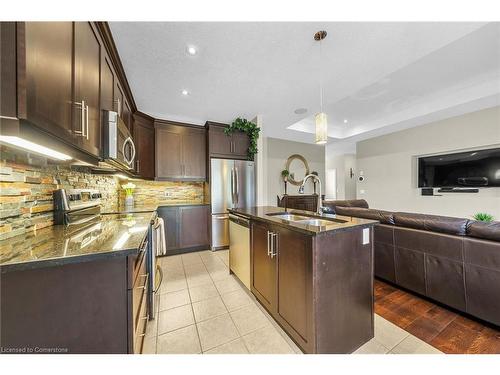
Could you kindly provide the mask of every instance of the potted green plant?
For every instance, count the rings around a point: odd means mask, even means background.
[[[290,176],[290,172],[286,169],[285,169],[281,171],[281,177],[283,178],[284,184],[284,194],[287,195],[287,187],[288,177]]]
[[[474,219],[478,221],[487,222],[492,222],[494,218],[491,214],[478,212],[474,215],[473,216]]]
[[[236,131],[240,131],[246,133],[249,138],[249,145],[247,153],[249,160],[254,160],[254,156],[258,151],[257,145],[257,141],[259,137],[259,133],[261,129],[254,123],[250,121],[238,117],[238,118],[229,125],[224,128],[224,134],[228,135]]]

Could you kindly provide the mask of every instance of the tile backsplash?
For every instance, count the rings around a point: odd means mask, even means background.
[[[53,212],[52,191],[59,188],[94,188],[100,190],[103,195],[104,208],[116,205],[125,195],[120,185],[126,183],[111,175],[93,174],[88,167],[72,167],[64,165],[31,165],[22,158],[17,158],[15,154],[0,149],[2,153],[0,163],[0,240],[53,225]],[[137,205],[146,204],[171,203],[203,203],[205,199],[205,182],[167,182],[136,180],[131,180],[136,186],[134,198]]]
[[[204,189],[205,183],[203,182],[182,182],[160,181],[136,180],[129,181],[136,185],[134,193],[134,200],[136,205],[147,204],[172,203],[204,203],[205,199]],[[120,189],[120,199],[124,199],[125,195],[124,190]]]
[[[91,174],[87,168],[71,168],[67,166],[34,166],[6,160],[1,160],[0,165],[0,240],[53,225],[53,208],[52,191],[59,188],[92,188],[99,189],[103,195],[103,201],[107,204],[116,204],[118,200],[118,180],[112,176]]]

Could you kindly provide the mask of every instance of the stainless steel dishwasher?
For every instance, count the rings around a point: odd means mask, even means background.
[[[243,217],[232,214],[229,214],[229,260],[230,269],[240,280],[250,291],[250,223],[248,219]]]

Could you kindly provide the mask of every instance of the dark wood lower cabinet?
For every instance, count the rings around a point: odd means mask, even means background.
[[[373,239],[371,233],[369,243],[363,243],[363,228],[358,227],[314,235],[288,229],[283,226],[252,220],[251,225],[251,290],[258,300],[301,349],[306,353],[350,353],[374,337],[373,312]],[[364,228],[371,232],[373,228]]]
[[[253,222],[251,226],[251,244],[252,250],[251,273],[251,286],[252,292],[256,295],[259,300],[268,310],[272,310],[275,306],[276,302],[276,259],[269,257],[270,244],[269,239],[270,233],[270,227],[265,224]]]
[[[188,205],[186,206],[162,206],[158,207],[157,212],[159,217],[163,218],[165,225],[165,234],[167,251],[167,255],[171,255],[185,252],[208,249],[210,242],[210,229],[209,225],[210,205]]]
[[[139,353],[142,348],[147,318],[146,311],[147,276],[145,276],[145,261],[144,252],[137,256],[125,257],[113,257],[99,260],[48,267],[7,272],[1,274],[1,318],[0,348],[36,353],[44,352],[57,353]]]

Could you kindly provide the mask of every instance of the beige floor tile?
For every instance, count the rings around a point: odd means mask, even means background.
[[[146,328],[146,338],[155,337],[157,336],[158,326],[158,319],[156,315],[156,318],[152,320],[148,321]]]
[[[397,345],[389,352],[392,354],[443,354],[442,352],[432,346],[412,335],[410,335]]]
[[[195,286],[189,289],[190,296],[193,303],[218,296],[219,294],[214,284],[210,283],[211,284],[204,284],[199,286]]]
[[[375,339],[381,344],[390,350],[398,344],[404,339],[409,336],[409,333],[383,318],[375,314]]]
[[[231,319],[228,313],[196,324],[197,325],[203,351],[206,351],[226,343],[234,340],[239,337],[238,332]]]
[[[172,292],[165,293],[160,295],[160,305],[159,309],[161,311],[189,304],[191,303],[189,293],[187,289],[183,289],[183,290]]]
[[[384,346],[375,339],[372,339],[366,343],[355,351],[353,354],[385,354],[389,352],[389,349]]]
[[[202,263],[202,260],[200,256],[197,252],[192,252],[194,253],[190,253],[184,254],[180,257],[182,257],[182,261],[184,265],[184,266],[193,264],[198,263]]]
[[[162,256],[157,258],[157,262],[161,265],[172,265],[181,264],[182,266],[182,259],[180,255],[175,255],[171,256]]]
[[[168,332],[190,325],[194,324],[194,319],[192,311],[191,305],[182,306],[160,312],[158,315],[159,322],[158,323],[158,335]]]
[[[266,326],[270,326],[272,324],[269,320],[261,311],[256,305],[252,303],[252,304],[232,312],[230,314],[237,328],[241,335],[244,335],[261,328]]]
[[[187,283],[190,289],[191,288],[197,286],[208,284],[212,284],[213,282],[208,273],[207,274],[190,277],[187,278]]]
[[[213,279],[211,280],[217,281],[222,280],[226,278],[230,275],[229,271],[226,266],[224,269],[215,271],[209,271],[210,277]]]
[[[273,326],[268,326],[252,332],[242,337],[246,346],[250,353],[261,354],[294,354],[295,352]]]
[[[232,311],[242,307],[247,306],[254,303],[254,302],[243,289],[239,288],[239,289],[234,291],[222,294],[222,299],[228,310]]]
[[[248,354],[248,352],[242,339],[238,339],[222,345],[208,351],[204,352],[204,354]]]
[[[220,280],[214,280],[215,285],[221,295],[232,291],[239,290],[241,289],[241,285],[239,283],[235,278],[233,275],[230,275],[225,278]]]
[[[227,313],[227,310],[220,296],[200,301],[192,304],[193,309],[196,322],[199,322]]]
[[[183,267],[179,270],[175,270],[175,271],[163,268],[162,269],[163,273],[163,277],[162,280],[172,281],[181,280],[186,278]]]
[[[182,279],[172,280],[168,280],[164,279],[160,287],[159,292],[161,294],[165,293],[170,292],[178,291],[183,289],[187,289],[188,285],[186,279],[184,278]]]
[[[193,264],[195,265],[185,267],[185,272],[186,278],[190,278],[205,275],[203,276],[208,276],[209,274],[207,270],[203,264]]]
[[[162,335],[158,336],[157,349],[157,354],[196,354],[201,352],[201,348],[195,324]]]
[[[156,343],[157,337],[155,336],[153,337],[146,337],[144,340],[142,354],[155,354],[156,352]]]

